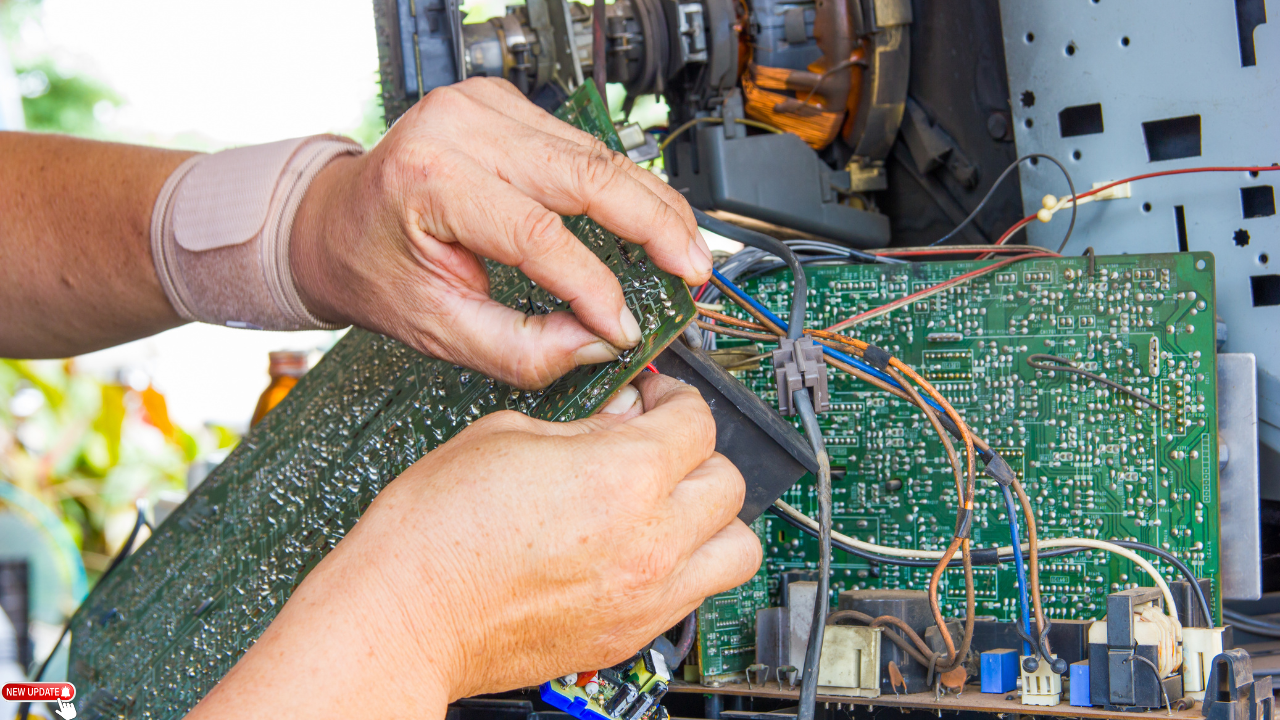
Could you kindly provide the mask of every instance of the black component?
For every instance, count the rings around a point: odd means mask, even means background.
[[[1167,703],[1181,699],[1183,692],[1182,676],[1179,672],[1163,680],[1158,677],[1158,648],[1154,645],[1141,645],[1136,642],[1133,619],[1135,608],[1144,603],[1153,602],[1162,608],[1164,599],[1157,588],[1137,588],[1111,594],[1107,598],[1107,643],[1089,643],[1090,696],[1092,704],[1116,711],[1163,708]]]
[[[958,519],[958,527],[954,535],[955,538],[965,539],[969,537],[972,529],[972,510],[968,508],[961,508]]]
[[[863,359],[869,364],[881,371],[886,370],[892,357],[892,354],[874,345],[868,345],[863,352]]]
[[[1016,478],[1016,474],[1003,458],[992,450],[990,459],[986,459],[986,464],[984,472],[1002,486],[1011,486],[1013,482]]]
[[[901,490],[903,486],[902,480],[894,478],[889,480],[885,483],[885,489],[889,492],[897,492]]]
[[[780,573],[778,581],[778,606],[787,607],[788,589],[791,583],[798,582],[817,582],[817,571],[808,571],[793,570]]]
[[[885,590],[850,590],[839,593],[838,610],[854,610],[876,617],[887,615],[898,617],[918,633],[923,633],[933,622],[927,593],[923,591],[889,589]],[[894,662],[905,680],[908,693],[923,692],[929,688],[927,680],[928,668],[922,667],[894,642],[881,642],[881,689],[884,694],[894,694],[887,667],[889,662]],[[891,627],[885,627],[883,632],[899,632]]]
[[[611,668],[598,670],[597,676],[607,681],[611,684],[617,686],[621,686],[625,682],[619,672]]]
[[[1250,277],[1252,297],[1252,303],[1254,307],[1273,306],[1280,305],[1280,275],[1272,274],[1270,275],[1259,275]]]
[[[650,693],[642,693],[634,704],[632,704],[629,710],[626,714],[626,720],[639,720],[657,701]]]
[[[1204,613],[1198,603],[1197,595],[1191,583],[1185,580],[1168,582],[1174,600],[1176,614],[1183,627],[1214,627],[1215,623],[1204,617]],[[1212,596],[1212,581],[1206,578],[1197,580],[1202,593],[1207,598]]]
[[[804,438],[774,410],[701,351],[690,348],[677,340],[653,362],[660,372],[676,378],[696,388],[710,407],[717,426],[716,450],[730,460],[743,473],[746,484],[746,496],[738,518],[750,524],[770,507],[774,501],[808,471],[816,474],[818,468],[815,456]]]
[[[0,607],[7,615],[14,629],[18,663],[25,669],[32,663],[33,649],[29,633],[29,606],[30,600],[29,567],[26,560],[7,560],[0,563]]]
[[[843,204],[833,188],[836,173],[798,136],[790,133],[747,135],[745,127],[732,120],[742,117],[741,98],[735,95],[726,100],[726,106],[736,102],[736,111],[724,110],[729,120],[719,124],[703,123],[681,136],[665,150],[664,161],[671,185],[683,194],[695,208],[731,212],[862,248],[884,247],[890,241],[889,222],[885,216]]]
[[[631,704],[637,700],[639,692],[635,685],[631,683],[625,683],[619,687],[617,692],[607,701],[604,708],[607,714],[613,717],[619,717]]]
[[[646,670],[651,674],[656,674],[657,670],[655,661],[652,655],[653,650],[649,650],[641,653],[641,659]]]
[[[1202,707],[1202,715],[1210,720],[1273,720],[1275,705],[1271,676],[1264,676],[1255,680],[1250,655],[1244,649],[1232,649],[1219,654],[1214,658]]]
[[[528,700],[479,698],[469,698],[455,701],[448,706],[445,720],[528,720],[534,713],[533,703]]]
[[[1022,659],[1022,670],[1028,673],[1035,673],[1039,668],[1039,656],[1024,656]]]

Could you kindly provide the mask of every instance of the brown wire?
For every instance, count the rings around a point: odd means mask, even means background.
[[[698,308],[698,313],[713,320],[743,329],[762,331],[769,329],[760,324],[747,321],[719,312],[713,310],[702,308]]]
[[[698,327],[707,330],[720,334],[738,338],[760,341],[771,342],[778,342],[778,336],[737,329],[736,328],[712,324],[700,319],[695,320]]]
[[[934,652],[906,622],[894,616],[885,616],[875,617],[863,612],[852,610],[838,610],[828,615],[827,625],[840,624],[845,620],[853,620],[870,627],[884,627],[891,626],[902,633],[886,632],[889,639],[901,648],[914,660],[926,668],[930,666]]]

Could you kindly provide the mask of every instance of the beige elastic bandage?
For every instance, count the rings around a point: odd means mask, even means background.
[[[305,307],[293,279],[289,254],[291,230],[304,193],[322,168],[339,156],[364,152],[356,142],[336,136],[315,136],[192,156],[168,177],[153,208],[150,243],[157,273],[171,304],[183,319],[242,328],[277,330],[333,329],[341,326],[321,321]]]

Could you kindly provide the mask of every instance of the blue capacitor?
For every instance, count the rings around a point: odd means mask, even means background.
[[[1016,689],[1019,672],[1018,660],[1019,656],[1017,651],[1013,649],[996,649],[981,653],[980,660],[980,684],[982,693],[1007,693]]]

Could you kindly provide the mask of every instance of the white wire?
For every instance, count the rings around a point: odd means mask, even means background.
[[[1172,593],[1165,579],[1150,562],[1128,549],[1105,541],[1085,538],[1037,539],[1037,548],[1070,547],[1088,547],[1114,553],[1131,561],[1149,575],[1160,590],[1164,598],[1166,614],[1173,616],[1176,612]],[[940,560],[945,555],[942,551],[897,548],[868,543],[832,530],[831,537],[835,540],[866,551],[893,557]],[[794,520],[816,530],[818,524],[806,515],[779,498],[774,504],[777,508]],[[997,555],[1013,556],[1013,546],[1002,546],[997,549]],[[1029,544],[1022,543],[1023,552],[1029,552]]]

